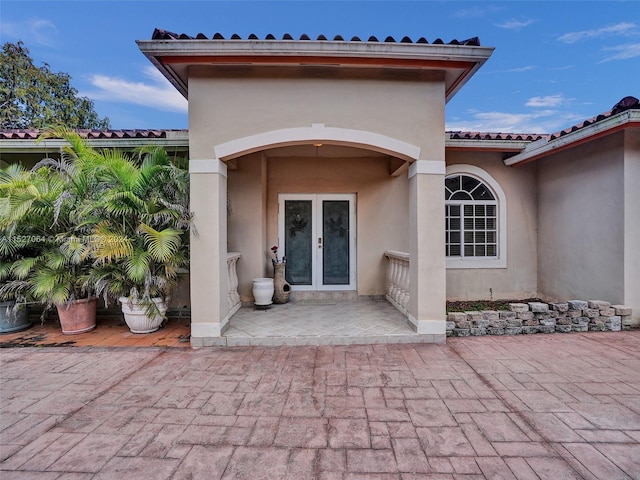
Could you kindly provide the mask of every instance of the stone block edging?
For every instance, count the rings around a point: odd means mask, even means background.
[[[446,335],[460,337],[469,336],[533,334],[540,333],[562,333],[596,331],[613,331],[630,330],[631,324],[632,309],[623,305],[613,305],[609,302],[598,300],[570,300],[566,302],[547,302],[509,303],[509,310],[501,311],[490,310],[459,312],[451,312],[447,314]]]

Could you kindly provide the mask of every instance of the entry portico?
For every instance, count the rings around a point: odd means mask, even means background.
[[[251,302],[251,279],[271,275],[270,246],[286,246],[286,235],[296,235],[296,230],[285,229],[279,207],[283,199],[333,198],[351,201],[353,226],[347,229],[353,240],[352,257],[354,275],[346,285],[354,295],[379,296],[387,294],[385,250],[409,252],[410,260],[406,314],[418,333],[430,335],[435,343],[445,339],[446,287],[444,199],[445,153],[444,105],[491,55],[492,48],[480,47],[476,39],[445,44],[309,40],[282,40],[186,38],[158,30],[151,41],[138,41],[141,50],[189,101],[191,200],[196,229],[191,240],[191,283],[192,345],[215,345],[239,303],[229,296],[229,284],[236,281],[227,274],[228,252],[240,252],[241,258],[237,261],[237,285],[241,301]],[[320,234],[316,248],[322,247]],[[308,220],[300,219],[302,229]],[[294,292],[303,286],[293,284]]]

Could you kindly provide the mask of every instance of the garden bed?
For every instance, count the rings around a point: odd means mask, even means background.
[[[504,311],[509,310],[509,304],[517,303],[542,302],[543,300],[536,298],[527,298],[529,299],[507,300],[485,300],[463,301],[446,301],[446,312],[481,311],[485,310]]]

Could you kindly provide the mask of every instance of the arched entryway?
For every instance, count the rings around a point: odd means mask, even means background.
[[[223,269],[227,250],[240,252],[243,257],[237,262],[240,299],[251,302],[249,285],[252,279],[271,274],[268,250],[271,245],[279,245],[281,254],[286,252],[288,241],[281,236],[286,232],[286,215],[278,209],[287,207],[282,199],[308,202],[312,209],[326,199],[336,201],[351,212],[342,222],[355,221],[348,234],[355,233],[349,266],[353,273],[333,286],[321,276],[328,273],[321,267],[309,273],[316,278],[297,286],[302,290],[351,290],[354,295],[385,296],[385,249],[410,249],[411,219],[429,204],[412,199],[412,186],[420,177],[437,176],[440,180],[444,172],[443,162],[419,160],[421,148],[378,133],[313,124],[312,126],[277,130],[230,141],[213,147],[216,159],[191,159],[192,189],[192,207],[197,219],[198,236],[192,239],[192,311],[193,331],[196,336],[220,336],[231,314],[226,301],[228,281],[225,275],[216,274],[215,265]],[[220,296],[218,322],[206,306],[217,288]],[[312,249],[323,248],[324,236],[318,229],[309,235]],[[425,188],[417,188],[414,195],[421,195]],[[311,222],[321,222],[317,213]],[[201,305],[200,321],[197,313],[199,301]],[[411,318],[417,329],[419,322]]]

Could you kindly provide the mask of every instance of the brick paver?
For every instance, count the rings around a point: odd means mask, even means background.
[[[640,479],[640,331],[607,333],[584,333],[507,337],[449,338],[446,345],[417,344],[302,347],[248,347],[199,349],[70,347],[52,348],[7,348],[0,351],[0,479],[109,479],[132,478],[159,479],[358,479],[558,479]]]

